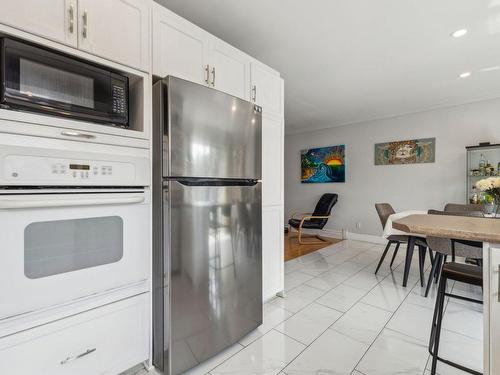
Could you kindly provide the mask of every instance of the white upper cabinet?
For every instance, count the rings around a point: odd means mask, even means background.
[[[214,37],[210,45],[210,85],[223,92],[233,95],[242,99],[249,100],[250,64],[250,57],[244,53],[226,43],[221,40]]]
[[[77,0],[18,0],[12,1],[9,0],[1,2],[0,15],[0,23],[7,25],[65,44],[75,47],[77,46]]]
[[[201,84],[208,84],[209,75],[208,54],[210,35],[189,22],[164,8],[158,5],[153,7],[153,36],[153,74],[162,77],[171,75]]]
[[[263,108],[263,113],[268,113],[283,117],[283,81],[280,77],[279,73],[275,71],[263,64],[256,61],[252,61],[251,66],[251,100]]]
[[[149,71],[149,3],[145,0],[107,0],[103,1],[89,0],[78,0],[78,46],[81,50],[145,71]]]
[[[282,118],[270,116],[265,113],[262,118],[262,148],[264,156],[262,166],[262,205],[267,206],[283,205],[283,184],[284,168],[283,163],[284,143],[284,126]]]

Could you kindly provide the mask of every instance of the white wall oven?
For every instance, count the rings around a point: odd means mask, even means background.
[[[149,165],[146,158],[118,155],[101,155],[90,153],[75,153],[33,148],[0,146],[0,228],[2,241],[0,259],[0,320],[34,311],[52,307],[147,280],[150,266],[150,222]],[[41,181],[38,186],[33,181]]]

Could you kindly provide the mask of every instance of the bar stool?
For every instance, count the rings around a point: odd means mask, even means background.
[[[427,243],[430,249],[435,252],[435,255],[428,281],[425,293],[425,297],[428,296],[433,279],[437,285],[443,263],[446,263],[448,257],[451,256],[451,261],[455,262],[455,256],[477,260],[476,263],[481,264],[482,260],[482,243],[474,241],[465,241],[453,240],[446,238],[427,236]],[[478,211],[467,211],[453,212],[445,211],[429,210],[427,214],[438,215],[463,216],[472,217],[483,217],[482,213]],[[449,203],[446,207],[451,207]]]
[[[442,321],[444,312],[445,296],[475,303],[482,304],[482,301],[453,294],[446,292],[447,280],[452,280],[483,287],[482,267],[453,262],[443,264],[441,275],[441,279],[439,285],[434,314],[429,344],[429,351],[432,357],[432,362],[431,375],[435,375],[438,360],[446,364],[471,374],[482,375],[482,373],[440,357],[438,353]]]

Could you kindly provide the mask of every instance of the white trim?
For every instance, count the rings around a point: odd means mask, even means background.
[[[345,239],[344,236],[343,232],[342,230],[330,229],[323,229],[320,233],[320,234],[324,234],[327,238],[328,237],[339,239]]]
[[[380,236],[365,234],[350,232],[346,230],[345,233],[345,238],[348,239],[361,241],[379,244],[383,244],[383,245],[387,244],[387,240],[384,238]]]
[[[304,228],[305,229],[302,229],[303,233],[311,235],[322,235],[326,237],[334,238],[339,239],[345,239],[344,235],[343,230],[330,229],[317,230],[313,229],[308,229]],[[287,224],[286,226],[290,233],[290,226]],[[295,229],[292,229],[293,233],[297,233]]]
[[[351,232],[345,229],[340,230],[334,229],[327,229],[319,230],[309,229],[303,228],[303,233],[311,235],[322,235],[326,237],[335,238],[345,240],[347,239],[385,245],[387,244],[387,239],[381,236],[358,233]],[[287,224],[286,226],[290,232],[290,226]],[[292,233],[297,233],[294,228]]]

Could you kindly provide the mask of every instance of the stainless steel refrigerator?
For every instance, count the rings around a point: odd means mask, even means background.
[[[153,343],[154,365],[166,374],[173,375],[180,374],[206,360],[239,340],[262,323],[262,216],[261,205],[261,108],[255,105],[211,88],[169,76],[154,84],[153,89],[153,217],[154,224],[153,243]]]

